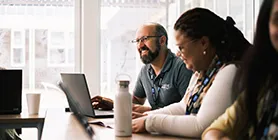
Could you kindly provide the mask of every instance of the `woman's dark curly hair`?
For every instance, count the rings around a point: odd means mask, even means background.
[[[239,30],[234,26],[235,22],[230,16],[225,20],[220,17],[214,13],[207,9],[201,8],[196,8],[189,10],[184,13],[179,17],[174,26],[174,30],[182,32],[185,35],[193,40],[203,38],[201,37],[207,36],[212,46],[216,48],[216,53],[221,61],[225,63],[226,62],[236,61],[241,59],[241,58],[244,53],[251,45],[244,37],[240,30]]]

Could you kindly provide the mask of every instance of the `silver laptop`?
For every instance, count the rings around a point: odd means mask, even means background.
[[[65,93],[67,97],[69,104],[70,107],[72,111],[76,111],[75,113],[79,113],[86,116],[97,118],[113,118],[114,114],[113,110],[108,111],[106,110],[102,110],[94,109],[92,106],[91,98],[89,92],[89,90],[87,84],[85,75],[80,73],[61,73],[61,77],[62,81],[61,85],[59,85]],[[74,104],[75,108],[76,109],[72,110],[72,104]]]

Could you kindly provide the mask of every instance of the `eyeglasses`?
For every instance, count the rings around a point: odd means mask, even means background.
[[[135,43],[138,44],[142,42],[144,43],[150,38],[158,38],[162,36],[144,36],[138,39],[131,40],[131,43]]]
[[[195,40],[192,40],[188,42],[181,46],[178,46],[179,50],[177,51],[182,52],[183,52],[185,46],[187,46],[192,43],[196,41],[197,41],[197,39],[193,39]]]

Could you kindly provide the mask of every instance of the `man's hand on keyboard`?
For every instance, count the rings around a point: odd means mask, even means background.
[[[93,108],[98,109],[108,110],[112,110],[113,108],[113,100],[110,99],[105,97],[100,96],[96,96],[91,99],[93,107]]]

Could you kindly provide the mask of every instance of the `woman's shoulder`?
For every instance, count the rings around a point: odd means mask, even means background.
[[[216,85],[218,86],[219,85],[223,86],[223,83],[226,83],[225,86],[232,86],[233,84],[234,79],[236,76],[236,75],[238,68],[235,64],[230,64],[226,65],[220,69],[218,73],[216,75],[213,81],[213,85],[216,86]],[[222,86],[221,88],[223,88]]]
[[[216,77],[222,77],[225,76],[223,77],[229,76],[227,77],[235,76],[234,73],[235,75],[239,67],[238,64],[230,63],[232,64],[228,64],[222,67],[217,74]]]

